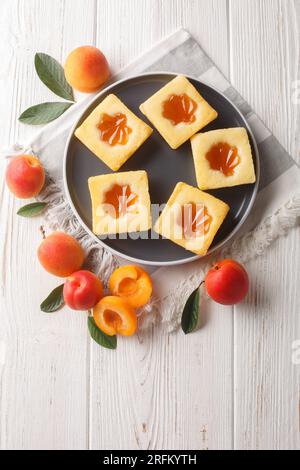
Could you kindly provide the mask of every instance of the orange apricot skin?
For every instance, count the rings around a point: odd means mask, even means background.
[[[85,93],[93,93],[100,89],[103,84],[107,81],[110,75],[110,71],[108,63],[103,53],[97,48],[93,46],[82,46],[75,49],[68,55],[64,69],[66,79],[71,86],[78,91]]]
[[[27,155],[23,154],[12,158],[7,167],[6,172],[6,182],[9,189],[16,197],[24,199],[33,197],[39,194],[43,187],[45,182],[45,171],[38,158],[32,155]]]
[[[232,259],[225,259],[217,262],[207,273],[205,279],[205,284],[208,295],[216,302],[225,305],[234,305],[244,300],[249,290],[249,280],[248,275],[244,267],[239,263]]]
[[[37,252],[39,261],[46,271],[58,277],[67,277],[80,269],[84,261],[84,251],[78,242],[71,236],[62,232],[54,232],[44,239],[38,248]]]
[[[82,270],[72,273],[67,279],[64,285],[63,294],[66,305],[67,305],[74,310],[89,310],[95,306],[103,296],[103,288],[102,283],[98,277],[92,272],[86,270]]]
[[[114,271],[110,277],[109,282],[109,288],[112,294],[122,298],[134,308],[139,308],[147,304],[152,294],[153,289],[152,282],[150,275],[140,267],[133,265],[121,266]]]
[[[94,308],[93,311],[94,320],[99,329],[100,329],[109,336],[113,336],[117,334],[124,336],[132,336],[136,332],[137,326],[137,316],[135,310],[125,301],[119,297],[113,296],[107,296],[102,298]],[[118,317],[118,321],[113,322],[110,318],[114,313]]]

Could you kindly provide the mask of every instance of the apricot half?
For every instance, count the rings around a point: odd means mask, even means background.
[[[127,301],[133,308],[138,308],[144,306],[150,299],[152,292],[152,282],[148,273],[138,266],[132,265],[122,266],[116,269],[112,274],[109,280],[109,287],[112,294],[120,297]]]
[[[118,334],[125,336],[131,336],[136,332],[137,326],[137,316],[133,308],[124,300],[119,297],[113,296],[106,296],[100,300],[93,310],[93,314],[96,325],[105,333],[110,336]]]

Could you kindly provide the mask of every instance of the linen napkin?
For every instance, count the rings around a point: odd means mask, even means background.
[[[141,313],[140,320],[141,328],[147,328],[151,322],[160,319],[170,332],[178,326],[182,310],[188,295],[196,288],[208,267],[216,257],[228,256],[244,262],[263,253],[272,241],[285,234],[288,229],[295,225],[300,214],[300,169],[292,158],[262,122],[248,104],[230,83],[187,31],[181,29],[156,45],[113,77],[112,82],[144,72],[159,71],[180,73],[192,76],[220,90],[235,104],[246,118],[255,136],[260,154],[261,176],[258,195],[250,216],[237,236],[221,252],[185,265],[151,269],[155,287],[153,299]],[[49,178],[49,183],[40,198],[49,201],[49,206],[46,216],[46,222],[50,229],[58,229],[67,231],[79,239],[89,254],[90,262],[105,280],[114,267],[122,261],[115,257],[90,238],[77,221],[65,199],[62,181],[62,162],[66,141],[71,128],[76,120],[95,95],[91,95],[70,108],[62,117],[46,126],[25,146],[16,145],[7,154],[18,153],[26,151],[37,154],[45,167]]]

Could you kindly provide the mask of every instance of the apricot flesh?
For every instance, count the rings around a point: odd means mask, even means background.
[[[71,236],[62,232],[54,232],[43,240],[39,247],[37,252],[39,261],[46,271],[58,277],[67,277],[80,269],[84,261],[84,251],[78,242]]]
[[[101,299],[93,309],[93,314],[96,325],[105,333],[110,336],[113,336],[117,334],[124,336],[131,336],[136,332],[137,326],[137,316],[135,310],[124,300],[119,297],[113,296],[106,296]]]
[[[108,63],[103,53],[97,48],[93,46],[83,46],[73,50],[68,56],[64,68],[66,79],[71,86],[78,91],[86,93],[90,93],[95,92],[100,89],[103,84],[107,81],[110,75],[110,71]]]
[[[43,187],[45,182],[45,172],[43,167],[39,160],[35,156],[23,154],[12,158],[7,167],[6,172],[6,182],[9,189],[13,194],[19,198],[24,198],[24,199],[33,197],[39,194]]]
[[[83,270],[72,273],[66,280],[63,291],[64,300],[67,305],[74,310],[87,310],[93,308],[103,296],[103,288],[102,283],[98,277],[92,272],[86,270]]]
[[[122,266],[116,269],[112,274],[109,280],[109,289],[113,295],[121,297],[134,308],[138,308],[144,306],[149,300],[151,296],[153,288],[152,285],[152,281],[148,273],[138,266],[132,265]]]

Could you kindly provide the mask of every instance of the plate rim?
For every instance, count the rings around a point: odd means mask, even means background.
[[[116,256],[134,263],[157,267],[170,266],[176,266],[192,262],[196,260],[205,258],[218,250],[232,239],[241,228],[247,219],[251,211],[258,192],[260,177],[260,157],[257,143],[252,130],[247,120],[235,104],[222,92],[215,87],[199,79],[183,73],[179,74],[174,72],[158,71],[153,72],[148,72],[130,76],[116,81],[107,86],[94,96],[94,98],[88,102],[71,128],[65,146],[63,158],[63,184],[67,201],[70,206],[73,213],[81,226],[93,240],[97,242],[100,246]],[[86,111],[90,107],[104,94],[116,86],[128,81],[144,77],[151,77],[160,75],[171,76],[175,77],[179,75],[182,75],[191,80],[196,81],[210,88],[223,97],[236,111],[240,116],[244,123],[247,130],[251,137],[255,152],[256,168],[256,181],[254,185],[252,196],[247,208],[242,218],[226,238],[221,241],[207,252],[204,256],[197,255],[182,259],[171,261],[151,261],[133,257],[123,254],[107,245],[104,241],[97,237],[81,218],[72,200],[67,181],[67,160],[69,147],[75,131],[78,125]]]

